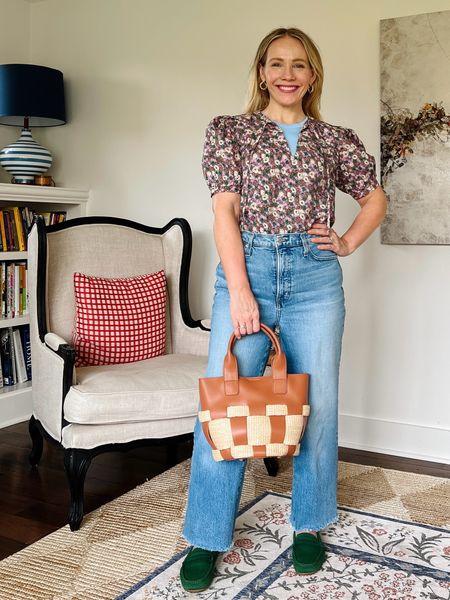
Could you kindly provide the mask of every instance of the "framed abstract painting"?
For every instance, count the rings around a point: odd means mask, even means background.
[[[421,244],[450,245],[450,11],[446,11],[382,20],[380,30],[381,56],[381,182],[389,200],[388,212],[381,227],[381,242],[385,244]]]

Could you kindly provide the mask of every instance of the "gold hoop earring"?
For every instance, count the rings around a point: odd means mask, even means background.
[[[312,85],[311,84],[308,88],[308,92],[311,94],[312,94],[314,90],[314,86]]]
[[[261,81],[259,84],[260,89],[263,90],[267,90],[267,85],[266,81]],[[265,84],[265,87],[262,86]]]

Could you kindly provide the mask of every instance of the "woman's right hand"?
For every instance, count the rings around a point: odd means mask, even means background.
[[[258,332],[260,329],[259,312],[259,308],[253,293],[249,287],[245,287],[240,289],[230,292],[230,310],[232,323],[235,336],[239,339],[244,335]]]

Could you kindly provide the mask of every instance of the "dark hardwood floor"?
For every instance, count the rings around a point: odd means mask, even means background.
[[[30,442],[27,422],[0,429],[0,559],[12,554],[66,524],[69,496],[63,467],[61,450],[48,442],[44,442],[44,453],[38,468],[30,468],[28,461]],[[168,468],[168,455],[166,446],[140,448],[124,453],[109,453],[98,456],[93,461],[87,475],[85,486],[85,514],[162,472]],[[446,465],[344,448],[339,449],[339,460],[443,477],[450,477],[450,466]],[[179,445],[178,456],[179,462],[191,456],[192,442]]]

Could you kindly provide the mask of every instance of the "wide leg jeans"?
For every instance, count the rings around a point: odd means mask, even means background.
[[[311,240],[314,236],[307,233],[275,234],[261,234],[243,231],[242,236],[247,271],[251,288],[259,306],[260,320],[278,332],[282,349],[286,353],[288,373],[308,373],[310,377],[309,398],[311,410],[299,455],[293,458],[292,503],[290,521],[294,529],[317,531],[337,520],[338,418],[338,382],[345,314],[345,306],[341,266],[335,252],[320,249]],[[194,434],[194,443],[188,497],[183,536],[192,545],[210,550],[225,551],[231,547],[245,470],[246,460],[215,461],[197,418]],[[232,328],[229,291],[220,261],[217,267],[206,378],[223,375],[223,362]],[[267,336],[261,331],[241,337],[234,345],[240,376],[259,376],[264,372],[271,344]]]

